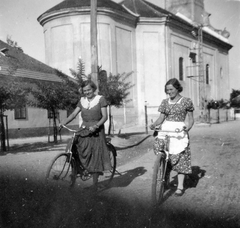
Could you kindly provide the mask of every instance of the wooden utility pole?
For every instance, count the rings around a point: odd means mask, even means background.
[[[97,85],[97,89],[99,87],[98,82],[98,60],[97,43],[97,0],[91,0],[91,78],[93,82]]]
[[[199,73],[199,94],[200,102],[199,106],[201,111],[201,115],[202,121],[206,122],[207,113],[206,112],[206,81],[204,73],[204,69],[203,50],[203,30],[202,32],[203,27],[201,24],[198,29],[198,55]]]

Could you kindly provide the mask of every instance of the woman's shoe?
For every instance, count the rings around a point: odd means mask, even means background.
[[[177,188],[177,190],[176,190],[174,195],[177,196],[182,196],[184,193],[184,189],[181,189]]]

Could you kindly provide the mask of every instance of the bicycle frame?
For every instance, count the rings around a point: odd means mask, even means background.
[[[92,176],[91,174],[87,172],[83,166],[82,167],[81,161],[78,160],[74,155],[74,151],[72,149],[76,135],[83,130],[89,130],[89,128],[85,127],[80,128],[80,130],[74,130],[69,128],[64,125],[61,126],[71,132],[73,132],[73,135],[66,148],[66,153],[70,154],[70,155],[69,159],[72,160],[72,156],[75,160],[75,163],[80,166],[82,170],[85,170],[81,175],[80,173],[80,178],[84,181],[88,179]],[[110,138],[106,138],[106,143],[107,145],[110,149],[114,157],[114,169],[113,173],[114,175],[116,164],[116,160],[117,153],[115,147],[110,143],[111,139]]]
[[[153,171],[152,190],[152,199],[154,204],[157,203],[161,202],[163,198],[166,175],[168,162],[169,162],[170,155],[169,150],[170,138],[169,133],[181,133],[179,132],[186,130],[184,129],[181,130],[177,129],[174,131],[163,131],[156,129],[155,130],[162,133],[164,144],[163,149],[158,152],[160,153],[157,153],[157,157],[155,162],[154,164]]]
[[[84,127],[80,128],[80,130],[77,130],[71,129],[64,125],[61,126],[71,132],[73,132],[73,136],[72,136],[70,141],[68,142],[65,152],[70,155],[69,160],[71,161],[73,156],[73,152],[72,149],[74,141],[75,138],[77,133],[81,132],[81,131],[86,129],[89,130],[88,128]],[[90,175],[89,173],[86,177],[82,177],[85,175],[82,176],[81,174],[81,179],[83,180],[87,180],[90,176],[88,175]],[[81,163],[79,164],[81,168],[85,170],[83,166],[82,167]],[[76,159],[75,157],[75,161],[76,163]],[[70,166],[69,167],[70,169]]]

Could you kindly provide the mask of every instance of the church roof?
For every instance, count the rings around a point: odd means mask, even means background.
[[[38,17],[40,17],[44,14],[52,13],[52,12],[64,10],[68,9],[81,8],[90,8],[91,4],[91,1],[89,0],[64,0],[64,1],[51,8]],[[124,9],[121,5],[110,0],[98,0],[97,2],[97,6],[98,8],[102,8],[114,10],[119,11],[123,13],[128,13],[126,9]]]
[[[147,1],[141,0],[123,0],[125,1],[120,2],[120,4],[128,9],[133,13],[138,15],[141,17],[152,17],[150,18],[165,16],[171,14],[170,12],[163,9]]]
[[[170,12],[163,9],[147,1],[141,0],[125,0],[119,3],[116,3],[110,0],[98,0],[97,3],[97,7],[100,8],[104,9],[108,9],[122,13],[129,14],[136,17],[145,17],[154,18],[164,16],[171,14]],[[55,12],[71,9],[77,9],[81,8],[86,9],[90,9],[91,5],[91,1],[89,0],[64,0],[64,1],[51,8],[38,17],[38,19],[43,15]]]
[[[120,3],[116,3],[110,0],[97,0],[97,6],[99,10],[110,10],[114,13],[115,12],[121,15],[123,14],[130,17],[140,21],[141,20],[158,20],[165,17],[172,18],[168,21],[172,23],[172,24],[177,23],[175,26],[183,26],[180,24],[184,23],[187,27],[192,26],[192,23],[187,20],[187,21],[177,15],[173,14],[173,13],[155,5],[145,0],[124,0]],[[69,12],[81,9],[82,10],[90,10],[91,4],[91,0],[64,0],[64,1],[53,7],[38,17],[38,21],[43,25],[45,20],[46,22],[49,16],[53,13],[69,13]]]

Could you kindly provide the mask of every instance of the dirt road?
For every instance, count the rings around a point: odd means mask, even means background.
[[[46,186],[43,181],[45,173],[51,159],[64,148],[63,144],[53,147],[51,152],[25,152],[1,156],[0,163],[1,168],[0,181],[0,228],[17,227],[35,227],[39,228],[78,227],[119,227],[123,228],[158,227],[177,228],[186,227],[195,228],[226,227],[235,228],[240,227],[240,192],[238,187],[240,178],[240,138],[239,134],[240,120],[218,124],[207,127],[193,127],[191,134],[191,142],[193,175],[186,181],[186,193],[181,197],[173,197],[174,187],[166,192],[164,203],[158,207],[151,207],[151,187],[152,169],[155,157],[151,149],[152,138],[150,137],[138,146],[118,152],[118,161],[123,155],[130,161],[116,168],[121,175],[116,175],[110,189],[94,194],[88,191],[80,191],[77,186],[72,190]],[[132,160],[129,154],[138,152],[139,156]],[[175,173],[171,173],[172,184],[176,181]]]

